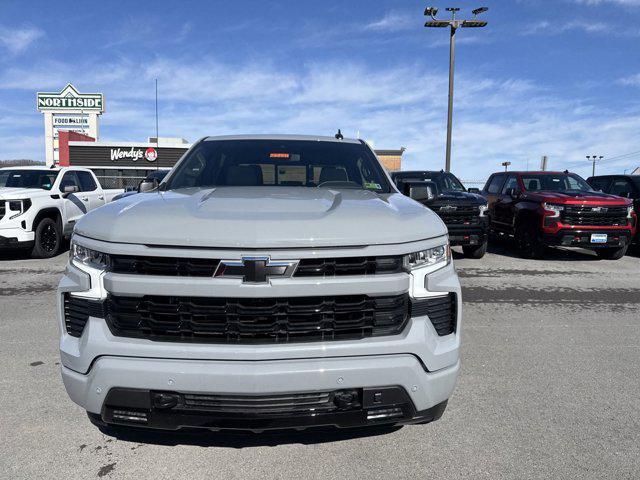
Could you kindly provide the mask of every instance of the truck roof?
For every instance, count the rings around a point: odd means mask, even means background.
[[[49,167],[43,164],[42,166],[9,166],[0,168],[0,170],[43,170],[52,171],[56,172],[65,169],[71,169],[85,171],[92,171],[86,167],[64,166],[59,166]]]
[[[575,172],[559,171],[509,171],[505,172],[504,170],[499,172],[495,172],[490,175],[500,174],[504,174],[529,175],[531,174],[536,175],[543,175],[548,174],[557,175],[568,174],[572,174]]]
[[[363,142],[360,140],[351,138],[337,139],[332,136],[295,135],[273,134],[259,134],[255,135],[234,135],[212,136],[208,136],[202,139],[204,141],[215,141],[238,140],[287,140],[310,141],[316,141],[342,143],[358,144]]]

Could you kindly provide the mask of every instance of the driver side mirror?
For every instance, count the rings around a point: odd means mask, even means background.
[[[504,193],[512,198],[516,198],[520,196],[521,192],[519,188],[508,188]]]
[[[470,193],[477,194],[481,194],[481,192],[479,188],[471,187],[473,188],[469,188],[466,190]]]
[[[403,194],[419,202],[423,202],[433,200],[437,194],[437,185],[433,182],[427,181],[423,182],[419,181],[417,182],[404,182]]]
[[[62,197],[65,198],[74,193],[77,193],[79,190],[78,186],[74,185],[66,185],[63,192]]]
[[[138,189],[139,193],[143,193],[147,192],[152,191],[158,188],[159,184],[158,180],[157,179],[154,179],[150,180],[145,180],[140,183]]]

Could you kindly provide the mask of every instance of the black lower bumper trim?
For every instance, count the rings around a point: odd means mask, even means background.
[[[592,249],[599,248],[610,248],[623,247],[629,244],[631,240],[630,232],[626,230],[622,231],[590,230],[561,230],[554,234],[546,234],[541,237],[541,241],[544,245],[553,246],[579,247]],[[591,241],[591,234],[607,234],[607,242],[595,243]]]
[[[21,242],[15,237],[6,237],[0,236],[0,249],[25,249],[33,247],[35,241],[29,241]]]
[[[147,390],[116,388],[112,389],[107,396],[101,415],[89,414],[93,423],[100,426],[122,426],[148,429],[173,430],[206,429],[212,431],[237,430],[259,432],[270,430],[302,429],[331,426],[342,428],[426,423],[440,419],[446,407],[446,401],[426,410],[417,411],[406,391],[401,387],[383,387],[351,389],[317,393],[289,394],[285,396],[249,396],[201,395],[202,401],[194,405],[193,400],[194,395],[175,392],[156,392]],[[304,409],[303,403],[310,402],[309,396],[325,397],[329,395],[330,402]],[[265,405],[278,405],[278,409],[270,411],[264,409]],[[283,406],[284,401],[290,401],[292,406],[290,412]]]

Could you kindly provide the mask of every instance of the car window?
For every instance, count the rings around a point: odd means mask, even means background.
[[[504,174],[498,174],[491,177],[484,189],[491,194],[497,194],[500,190],[500,186],[501,188],[504,178]]]
[[[518,188],[518,184],[517,177],[513,175],[510,175],[504,185],[502,189],[502,190],[503,195],[508,189],[512,188],[516,189]]]
[[[77,176],[75,172],[68,172],[64,174],[64,175],[60,183],[60,190],[64,193],[66,186],[76,186],[79,192],[80,190],[80,184]]]
[[[8,169],[6,170],[0,170],[0,188],[4,187],[25,188],[35,188],[39,189],[50,190],[52,187],[59,172],[55,170],[44,170],[16,169],[14,170]]]
[[[535,191],[539,190],[546,191],[593,191],[593,188],[587,182],[577,175],[570,173],[528,173],[522,175],[522,181],[527,191]]]
[[[623,178],[619,178],[614,180],[609,193],[613,195],[622,196],[627,196],[633,194],[633,187],[627,179]]]
[[[390,187],[379,163],[368,147],[360,143],[323,142],[303,140],[270,140],[253,139],[249,140],[205,140],[196,147],[178,164],[167,185],[166,189],[175,189],[192,187],[241,186],[277,186],[300,187],[350,188],[366,189],[380,193],[389,193]]]
[[[98,188],[92,176],[89,172],[81,171],[76,172],[79,179],[80,185],[80,191],[85,192],[89,192],[94,191]]]
[[[611,182],[611,179],[606,177],[601,177],[599,178],[592,178],[588,183],[596,190],[608,193],[608,188]]]

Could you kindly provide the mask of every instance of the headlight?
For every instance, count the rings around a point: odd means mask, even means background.
[[[106,270],[110,265],[110,258],[108,254],[96,251],[72,242],[70,250],[70,260],[73,262],[88,266],[100,270]]]
[[[559,217],[561,212],[565,209],[563,205],[559,205],[547,203],[543,203],[542,205],[545,211],[553,213],[548,217]]]
[[[488,205],[486,204],[479,206],[479,216],[481,217],[485,217],[488,209]]]
[[[451,259],[451,252],[449,243],[447,243],[439,246],[405,255],[403,261],[405,269],[408,271],[424,267],[431,267],[433,271],[444,267],[450,263]]]
[[[18,217],[29,209],[31,205],[31,201],[28,199],[23,199],[21,200],[7,200],[6,203],[10,215],[9,218],[12,219]]]
[[[631,219],[634,211],[634,209],[632,205],[629,205],[627,208],[627,218]]]

